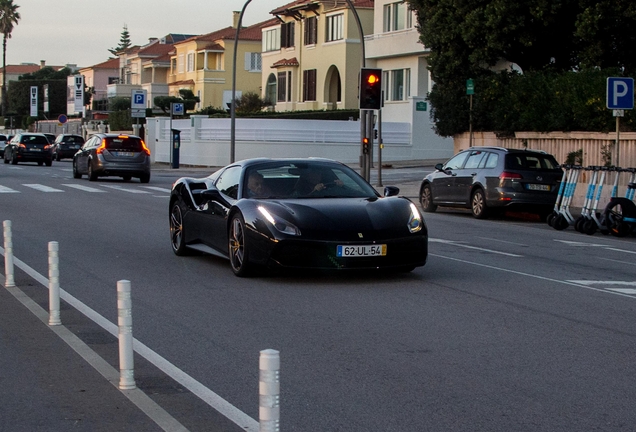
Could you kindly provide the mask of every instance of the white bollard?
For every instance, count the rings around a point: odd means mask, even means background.
[[[11,228],[12,224],[10,220],[4,220],[3,223],[4,233],[5,265],[5,287],[15,287],[14,276],[13,252],[12,237],[12,232]]]
[[[59,246],[58,242],[52,241],[48,243],[49,282],[49,325],[61,325],[60,312],[60,296],[59,273]]]
[[[136,388],[134,377],[134,359],[132,325],[132,314],[131,283],[127,280],[121,280],[117,282],[118,325],[119,327],[119,349],[120,377],[119,388],[123,390]]]
[[[279,351],[270,349],[260,351],[259,366],[259,432],[280,432],[280,384],[279,380],[280,374],[280,362]]]

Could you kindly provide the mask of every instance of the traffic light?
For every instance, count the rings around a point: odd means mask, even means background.
[[[363,149],[363,154],[368,154],[369,152],[369,146],[370,142],[369,138],[365,137],[362,139]]]
[[[360,73],[359,100],[359,109],[379,110],[381,108],[382,100],[382,88],[381,81],[382,69],[362,68]]]

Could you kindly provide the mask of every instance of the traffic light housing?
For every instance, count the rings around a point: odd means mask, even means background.
[[[362,68],[360,74],[359,97],[359,109],[380,110],[382,103],[382,84],[381,82],[382,70],[373,68]]]

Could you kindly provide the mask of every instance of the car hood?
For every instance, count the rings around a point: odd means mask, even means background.
[[[354,240],[376,238],[398,233],[409,234],[407,225],[411,212],[410,201],[404,197],[374,198],[331,198],[261,201],[258,205],[264,207],[270,212],[297,226],[300,230],[303,237],[313,237],[327,240],[333,238],[341,239],[350,237]]]

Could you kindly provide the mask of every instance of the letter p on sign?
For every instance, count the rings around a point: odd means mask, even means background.
[[[613,77],[607,77],[607,86],[606,105],[608,109],[634,109],[634,82],[633,78]]]

